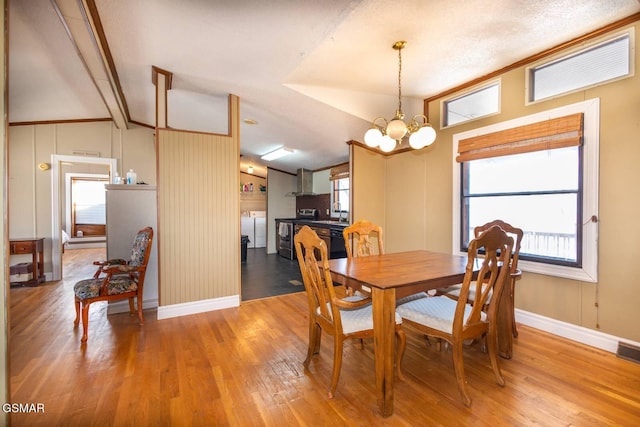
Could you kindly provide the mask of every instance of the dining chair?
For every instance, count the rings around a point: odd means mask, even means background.
[[[383,233],[382,227],[369,221],[364,219],[360,219],[344,229],[343,234],[347,256],[349,258],[368,256],[379,254],[384,254]],[[427,292],[420,292],[401,298],[396,301],[396,306],[419,298],[429,297]],[[351,287],[346,287],[347,295],[363,295],[358,291],[354,291]]]
[[[476,238],[489,229],[494,226],[498,226],[509,235],[513,237],[515,242],[510,262],[510,280],[506,290],[508,293],[509,298],[504,301],[508,301],[509,305],[507,308],[511,314],[511,326],[513,338],[518,336],[515,318],[515,283],[521,276],[521,272],[518,267],[519,254],[523,235],[523,230],[515,227],[510,224],[498,219],[474,228],[474,235]],[[462,285],[458,284],[440,291],[451,298],[456,299],[459,297],[460,291]],[[468,300],[472,302],[475,298],[475,293],[472,287]],[[492,296],[490,292],[487,303],[491,300]]]
[[[78,326],[80,318],[80,311],[82,311],[83,334],[81,342],[86,343],[88,336],[89,307],[93,303],[101,301],[114,301],[128,299],[130,311],[132,315],[136,313],[133,300],[137,299],[137,313],[140,324],[144,324],[142,308],[142,301],[144,280],[153,240],[153,230],[150,226],[138,231],[135,237],[131,253],[131,257],[128,261],[123,259],[113,259],[105,261],[93,261],[98,268],[93,278],[80,281],[75,284],[74,291],[76,316],[74,322],[74,327]]]
[[[454,369],[459,390],[465,405],[470,407],[471,399],[467,390],[464,370],[463,341],[486,336],[490,361],[497,383],[503,387],[505,383],[498,364],[497,333],[497,310],[499,297],[510,276],[510,269],[501,267],[508,264],[514,241],[497,224],[469,243],[468,259],[459,298],[454,300],[444,295],[414,300],[398,307],[397,311],[402,317],[404,322],[423,334],[444,340],[449,343],[452,349]],[[487,312],[481,310],[491,291],[494,296],[489,303]],[[472,285],[475,291],[476,301],[472,304],[468,299]],[[478,262],[482,263],[474,282],[474,267]],[[484,248],[484,258],[478,258],[479,250]]]
[[[375,254],[384,254],[383,237],[383,232],[382,227],[367,220],[361,219],[346,227],[343,231],[343,235],[346,249],[347,257],[350,258],[361,256],[367,256]],[[371,241],[373,237],[375,240]]]
[[[343,348],[344,341],[348,339],[361,339],[373,337],[373,318],[371,298],[349,296],[342,298],[337,298],[330,273],[326,243],[309,227],[304,225],[294,237],[294,241],[296,253],[308,299],[309,309],[309,338],[307,355],[303,366],[308,369],[312,356],[319,353],[320,349],[322,331],[332,336],[334,344],[333,355],[334,356],[332,377],[328,397],[332,398],[335,392],[341,371]],[[401,317],[396,313],[395,319],[396,327],[396,371],[399,379],[403,379],[400,366],[406,343],[406,338],[403,330]]]

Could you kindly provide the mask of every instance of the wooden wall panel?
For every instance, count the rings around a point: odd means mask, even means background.
[[[164,306],[235,295],[240,293],[239,255],[240,249],[239,214],[239,175],[238,171],[239,149],[237,138],[217,135],[158,129],[158,201],[160,277],[160,306]]]

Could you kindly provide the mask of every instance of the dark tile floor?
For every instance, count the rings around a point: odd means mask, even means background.
[[[247,261],[241,263],[241,276],[242,298],[243,301],[298,292],[304,292],[300,270],[296,260],[291,261],[282,257],[277,254],[267,254],[265,248],[247,248]]]

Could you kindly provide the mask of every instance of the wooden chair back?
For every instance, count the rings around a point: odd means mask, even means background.
[[[377,254],[384,254],[383,237],[383,232],[381,227],[367,220],[359,220],[354,223],[343,230],[343,235],[345,243],[346,251],[348,258],[363,256],[367,256],[375,254],[376,250],[370,238],[377,238]]]
[[[514,242],[513,251],[510,263],[510,267],[512,275],[518,271],[518,265],[519,255],[523,234],[523,230],[501,220],[498,219],[474,228],[474,235],[476,238],[492,227],[497,225],[509,235],[514,236]]]
[[[489,329],[496,330],[496,323],[497,307],[500,300],[500,296],[510,276],[510,269],[502,266],[509,266],[512,250],[514,245],[513,238],[509,237],[498,225],[494,225],[470,242],[468,252],[468,261],[462,286],[458,299],[453,324],[452,334],[461,339],[474,338],[479,335],[479,330],[485,326],[478,327],[482,322],[482,311],[487,303],[489,295],[493,294],[488,304],[486,320],[489,325]],[[475,292],[474,302],[468,301],[471,287],[473,284]],[[472,304],[472,310],[465,320],[465,309],[468,304]],[[474,268],[479,262],[481,266],[474,281]],[[481,249],[485,249],[483,258],[478,256]]]
[[[518,267],[519,254],[523,237],[523,230],[503,221],[498,219],[474,228],[474,235],[477,237],[484,232],[494,226],[498,226],[509,235],[514,237],[515,242],[510,262],[510,280],[504,292],[509,292],[509,298],[504,301],[510,305],[505,310],[510,313],[508,321],[511,323],[511,336],[517,337],[518,333],[515,318],[515,283],[521,276],[521,272]],[[511,343],[511,337],[501,336],[502,341]],[[511,344],[506,347],[511,347]]]
[[[304,225],[294,237],[294,242],[296,253],[309,303],[310,317],[316,319],[323,329],[329,329],[338,334],[342,333],[342,328],[339,310],[335,304],[336,296],[330,273],[328,259],[326,243],[309,227]]]

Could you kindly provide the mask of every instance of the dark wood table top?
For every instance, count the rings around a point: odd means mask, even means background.
[[[329,260],[329,266],[333,279],[337,282],[360,288],[373,287],[382,289],[395,288],[399,297],[406,293],[411,292],[411,288],[418,287],[422,290],[435,289],[462,282],[467,262],[467,257],[421,250],[411,251],[363,257],[358,257],[350,259],[344,258]]]

